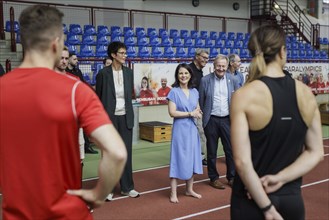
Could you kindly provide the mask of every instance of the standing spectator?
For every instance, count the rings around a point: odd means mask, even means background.
[[[232,140],[233,152],[237,173],[232,190],[231,205],[231,219],[305,219],[304,205],[301,193],[302,176],[314,168],[323,157],[323,144],[319,110],[316,101],[309,88],[299,81],[292,79],[289,75],[285,75],[282,69],[286,62],[287,54],[285,43],[286,36],[283,30],[278,26],[262,26],[254,31],[251,36],[248,47],[253,57],[250,72],[250,77],[245,86],[238,90],[234,95],[232,99],[231,117],[232,123]]]
[[[20,26],[21,40],[25,53],[24,59],[21,65],[9,74],[2,77],[0,81],[0,109],[2,114],[6,116],[0,119],[0,187],[2,195],[3,219],[92,219],[90,209],[96,208],[102,205],[107,195],[113,188],[119,179],[125,164],[126,152],[123,142],[108,117],[95,93],[77,79],[59,74],[53,70],[60,59],[64,44],[64,37],[62,29],[62,22],[63,13],[56,8],[43,5],[34,5],[26,8],[22,11],[19,20]],[[78,145],[78,125],[82,126],[92,137],[103,152],[99,167],[99,180],[94,188],[86,190],[81,189],[81,169]]]
[[[127,150],[128,156],[125,168],[120,180],[121,194],[129,196],[134,198],[139,197],[140,194],[134,188],[134,184],[132,170],[132,135],[134,123],[134,115],[132,103],[132,96],[134,87],[133,72],[132,70],[124,66],[127,55],[126,52],[126,46],[121,42],[111,42],[108,47],[108,55],[113,61],[111,66],[101,69],[97,75],[96,86],[96,92],[104,107],[111,119],[115,127],[118,131],[124,142]],[[112,200],[114,193],[110,193],[107,198],[108,200]]]
[[[4,75],[5,73],[5,71],[2,65],[0,63],[0,77]]]
[[[229,110],[230,106],[232,93],[238,89],[239,87],[237,79],[231,74],[227,73],[228,59],[226,56],[219,54],[214,61],[214,72],[202,78],[201,81],[199,90],[200,96],[199,100],[201,109],[203,113],[203,126],[207,142],[207,161],[208,175],[210,179],[210,185],[218,189],[225,189],[224,185],[219,180],[219,174],[216,167],[218,140],[220,138],[223,145],[227,169],[226,177],[230,186],[232,185],[235,174],[235,170],[230,139],[230,114]]]
[[[163,78],[161,78],[161,88],[159,88],[157,92],[158,98],[158,103],[161,104],[167,104],[168,102],[166,98],[171,89],[167,85],[167,78],[165,77]]]
[[[189,65],[191,68],[195,77],[194,81],[195,87],[199,92],[199,88],[201,80],[203,76],[203,68],[205,67],[209,60],[209,53],[207,50],[203,49],[197,49],[193,60]],[[204,130],[202,124],[202,118],[198,119],[197,120],[197,126],[200,137],[201,143],[201,152],[203,156],[202,161],[203,165],[207,166],[206,153],[207,155],[206,138],[204,132]]]
[[[170,202],[174,203],[178,203],[177,192],[177,179],[181,179],[186,181],[186,190],[185,194],[197,198],[201,198],[201,195],[196,193],[193,189],[194,174],[202,174],[203,172],[201,160],[202,160],[201,155],[200,140],[197,128],[193,118],[201,118],[201,111],[198,103],[199,95],[197,90],[192,87],[194,75],[189,65],[184,63],[177,66],[175,73],[175,82],[172,86],[172,90],[169,92],[168,97],[169,102],[168,109],[170,116],[174,118],[172,134],[170,165],[171,193],[170,198]]]
[[[85,80],[81,71],[78,67],[78,59],[75,53],[73,52],[69,52],[68,64],[67,62],[66,65],[66,69],[65,67],[66,72],[68,72],[78,77],[83,82],[89,85]],[[90,154],[97,154],[98,152],[92,148],[88,137],[85,133],[83,134],[85,143],[84,145],[84,149],[85,153]],[[64,64],[65,63],[61,64],[64,65]]]
[[[239,69],[241,65],[241,61],[240,57],[236,54],[233,54],[229,55],[229,64],[227,72],[230,73],[237,78],[239,86],[240,87],[242,87],[244,83],[244,78],[243,74],[239,71]]]
[[[107,57],[103,59],[104,68],[105,67],[110,66],[112,63],[112,59],[111,61],[110,57]]]

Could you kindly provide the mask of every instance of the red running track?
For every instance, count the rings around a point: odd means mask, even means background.
[[[174,204],[169,202],[169,196],[170,192],[168,175],[169,167],[155,169],[136,172],[134,174],[135,187],[141,194],[141,198],[128,198],[119,194],[120,190],[117,186],[114,192],[114,200],[105,204],[100,208],[95,210],[93,214],[96,220],[115,219],[230,219],[230,198],[231,190],[228,186],[225,190],[220,190],[210,187],[206,168],[204,168],[204,174],[195,176],[194,190],[202,195],[201,199],[190,197],[184,195],[185,187],[185,182],[180,181],[181,186],[178,189],[178,194],[179,204]],[[317,220],[329,219],[329,145],[329,139],[324,140],[325,148],[325,158],[317,167],[304,177],[302,190],[306,212],[306,219]],[[221,174],[226,173],[224,158],[218,158],[217,165]],[[92,180],[84,182],[84,187],[88,188],[93,186],[96,182]],[[220,180],[226,184],[226,179],[223,175]]]

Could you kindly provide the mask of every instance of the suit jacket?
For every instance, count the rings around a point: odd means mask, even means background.
[[[99,71],[96,77],[96,92],[104,107],[110,118],[114,117],[116,105],[116,95],[113,77],[112,65],[103,68]],[[126,116],[127,128],[132,129],[134,125],[134,115],[132,103],[132,97],[134,85],[133,72],[132,70],[122,65],[123,74],[124,92],[125,104]]]
[[[214,72],[202,77],[199,89],[199,99],[200,107],[203,112],[203,127],[205,128],[210,119],[212,107],[213,106],[214,94],[214,90],[215,74]],[[237,79],[231,74],[225,73],[226,81],[228,89],[228,106],[230,106],[232,93],[238,89],[239,88],[239,84]]]

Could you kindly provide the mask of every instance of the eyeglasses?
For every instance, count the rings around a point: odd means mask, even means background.
[[[117,52],[117,54],[119,54],[123,56],[126,56],[128,54],[125,52]]]
[[[205,60],[209,60],[209,57],[204,56],[200,55],[197,55],[203,58]]]

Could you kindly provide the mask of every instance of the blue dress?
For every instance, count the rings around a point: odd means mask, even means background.
[[[183,180],[187,180],[191,178],[193,174],[203,174],[202,162],[201,149],[200,139],[196,124],[193,118],[185,117],[187,118],[174,118],[172,130],[171,155],[170,160],[170,178],[177,178]],[[177,111],[191,112],[198,106],[199,95],[198,91],[194,88],[189,90],[189,99],[185,94],[180,87],[173,87],[166,98],[176,104]]]

